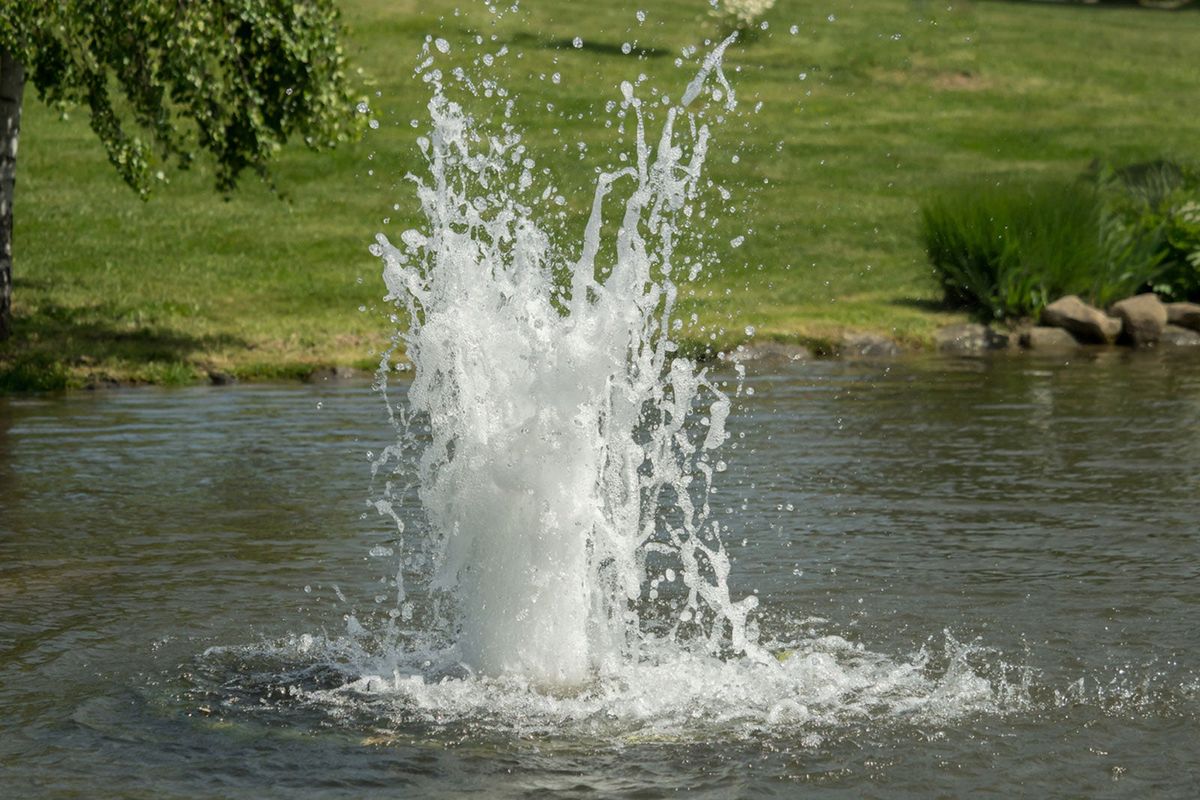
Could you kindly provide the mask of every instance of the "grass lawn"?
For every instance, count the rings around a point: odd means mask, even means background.
[[[396,234],[419,222],[414,194],[403,175],[420,169],[411,120],[425,121],[426,86],[413,76],[417,53],[427,33],[461,44],[478,33],[510,48],[494,73],[517,98],[515,122],[567,198],[568,229],[578,232],[590,200],[595,167],[613,164],[618,133],[602,123],[604,103],[620,98],[618,84],[644,73],[649,84],[677,97],[695,70],[695,57],[676,66],[681,50],[718,36],[703,0],[646,2],[643,24],[626,3],[524,0],[520,11],[494,18],[478,3],[343,0],[349,48],[380,126],[355,145],[326,154],[287,149],[274,173],[285,200],[251,179],[229,200],[213,193],[211,170],[202,162],[145,203],[119,181],[79,110],[62,120],[27,92],[15,209],[15,338],[0,346],[0,389],[81,384],[97,376],[162,383],[190,382],[214,368],[248,379],[299,376],[322,364],[373,365],[391,330],[378,265],[365,249],[378,230]],[[885,333],[915,346],[927,343],[936,327],[963,318],[938,307],[938,291],[917,238],[918,205],[932,190],[983,175],[1078,174],[1096,157],[1122,163],[1164,156],[1200,160],[1200,12],[1006,2],[855,0],[819,4],[778,0],[766,31],[729,49],[725,68],[741,102],[710,151],[709,174],[735,194],[712,240],[721,262],[686,301],[701,319],[688,336],[728,344],[752,324],[762,337],[822,343],[849,329]],[[728,240],[748,231],[744,246],[731,250]]]

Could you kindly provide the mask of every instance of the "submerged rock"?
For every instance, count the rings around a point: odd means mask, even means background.
[[[945,326],[933,334],[938,352],[961,355],[975,355],[988,351],[1008,348],[1010,337],[981,324],[969,323]]]
[[[1152,345],[1158,342],[1168,322],[1168,310],[1158,297],[1150,292],[1120,301],[1113,306],[1113,310],[1121,319],[1123,324],[1122,339],[1136,346]]]
[[[1022,332],[1020,338],[1021,344],[1026,348],[1037,351],[1061,351],[1074,350],[1079,347],[1079,342],[1067,331],[1057,327],[1037,326]]]
[[[839,348],[839,353],[844,356],[879,357],[889,357],[899,355],[903,350],[892,340],[884,336],[868,333],[847,333],[842,336]]]
[[[1042,312],[1041,321],[1044,326],[1061,328],[1069,332],[1080,342],[1099,344],[1111,344],[1116,340],[1122,329],[1122,323],[1120,319],[1110,317],[1102,311],[1084,302],[1077,295],[1067,295],[1046,306]]]
[[[1200,304],[1187,302],[1167,303],[1168,323],[1195,331],[1200,331]]]
[[[1160,340],[1160,344],[1170,346],[1195,346],[1200,345],[1200,332],[1176,325],[1169,324],[1165,327]]]

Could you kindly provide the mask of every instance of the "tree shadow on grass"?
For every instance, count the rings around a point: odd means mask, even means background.
[[[635,46],[626,54],[623,49],[624,43],[614,43],[592,40],[586,37],[581,37],[582,41],[581,49],[599,54],[622,56],[628,55],[652,58],[659,58],[671,55],[671,51],[662,48]],[[574,39],[560,38],[525,32],[518,32],[512,36],[512,43],[557,50],[575,48]]]
[[[188,365],[196,355],[220,349],[245,347],[249,344],[239,337],[227,334],[198,335],[185,332],[154,318],[153,314],[105,304],[69,306],[40,299],[34,306],[18,310],[14,318],[14,334],[8,341],[0,342],[0,393],[18,391],[51,391],[70,386],[72,371],[89,370],[102,377],[115,365],[177,370],[181,378],[192,369]],[[15,288],[31,288],[22,282]]]
[[[909,297],[889,299],[889,304],[929,313],[952,313],[965,310],[960,306],[942,299],[919,298]]]
[[[985,324],[992,324],[997,321],[985,308],[975,308],[943,299],[905,297],[891,299],[887,302],[892,305],[913,309],[924,313],[943,314],[965,314],[973,321]]]

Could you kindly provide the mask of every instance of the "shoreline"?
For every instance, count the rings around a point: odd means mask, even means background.
[[[957,329],[966,333],[953,339],[944,335],[930,345],[915,346],[884,335],[847,330],[838,341],[805,338],[800,341],[769,338],[743,340],[721,350],[707,347],[698,360],[715,366],[736,363],[756,368],[800,366],[823,362],[863,362],[874,363],[926,361],[983,361],[1018,357],[1038,361],[1087,360],[1116,357],[1130,360],[1167,357],[1194,357],[1200,365],[1200,342],[1168,340],[1149,347],[1053,342],[1033,347],[1019,343],[1020,330],[998,334],[985,326],[967,323],[943,328],[939,334]],[[268,368],[222,368],[189,364],[190,380],[177,372],[170,373],[171,380],[146,380],[102,371],[70,375],[65,385],[49,388],[0,387],[0,397],[19,397],[89,393],[147,388],[193,388],[205,386],[268,385],[344,385],[374,382],[379,358],[369,357],[344,363],[296,362],[273,365]],[[698,342],[684,342],[679,351],[696,358]],[[980,328],[990,331],[986,336],[979,335]]]

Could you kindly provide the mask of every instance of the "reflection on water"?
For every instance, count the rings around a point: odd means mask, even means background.
[[[654,796],[685,787],[712,797],[794,795],[806,788],[865,794],[955,795],[1007,786],[1028,794],[1191,796],[1200,779],[1200,530],[1200,361],[1111,354],[1085,364],[1030,360],[822,363],[751,375],[752,405],[730,425],[735,441],[717,510],[728,525],[736,589],[759,592],[764,640],[801,647],[790,668],[830,703],[784,696],[796,688],[730,672],[721,691],[746,690],[741,716],[702,702],[720,691],[684,691],[714,677],[705,665],[665,664],[640,698],[636,680],[563,701],[515,687],[404,682],[381,668],[374,685],[352,670],[344,615],[369,620],[388,564],[368,553],[395,533],[366,507],[369,451],[390,440],[383,407],[367,387],[245,387],[0,399],[0,782],[6,796],[64,796],[97,791],[116,797],[450,795],[455,793]],[[952,714],[907,713],[882,682],[836,685],[869,660],[926,682],[923,695],[962,699]],[[977,705],[963,700],[971,685],[982,690]]]

